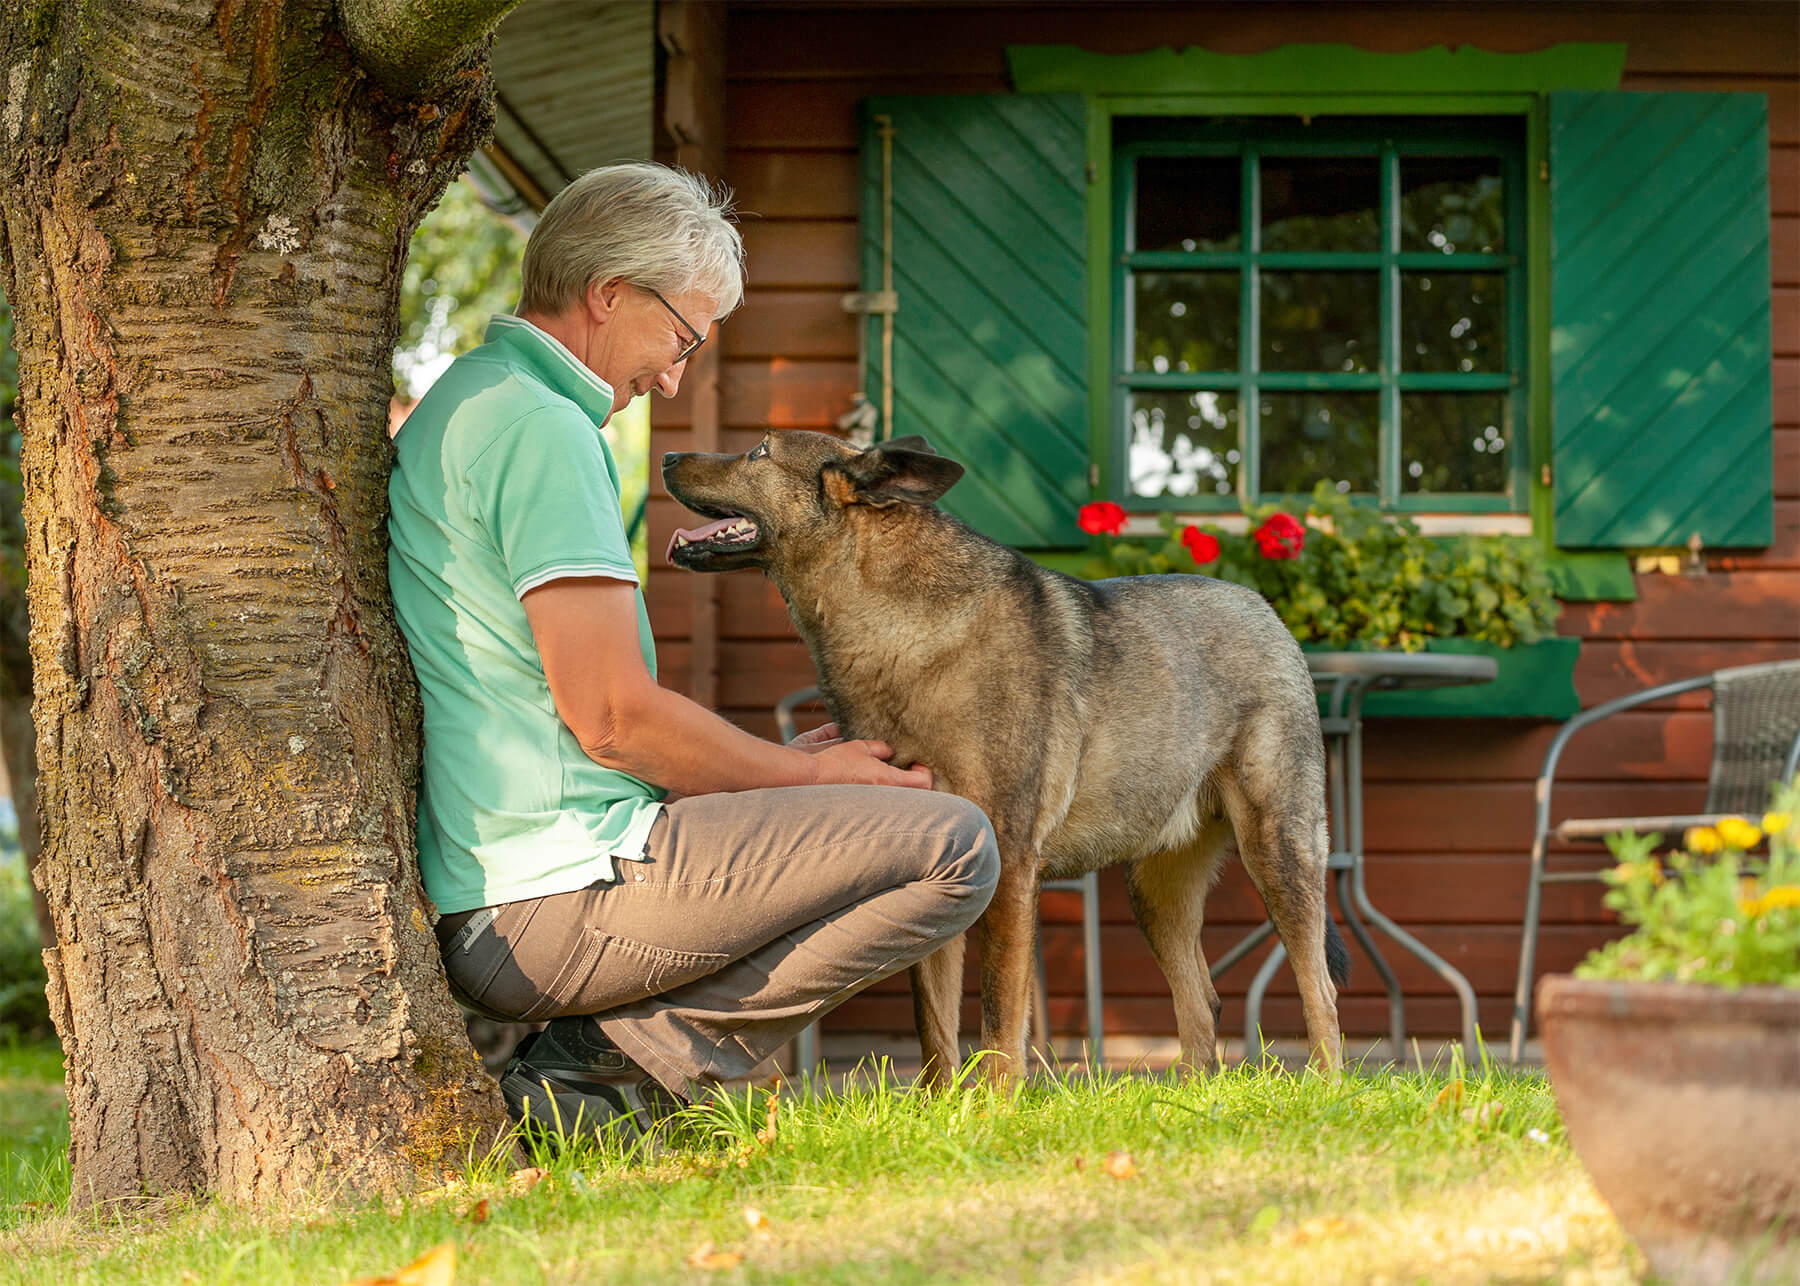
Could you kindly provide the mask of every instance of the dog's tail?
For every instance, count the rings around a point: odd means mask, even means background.
[[[1350,974],[1350,957],[1345,944],[1338,931],[1333,919],[1328,916],[1326,926],[1325,954],[1328,973],[1332,980],[1341,987],[1347,984]]]

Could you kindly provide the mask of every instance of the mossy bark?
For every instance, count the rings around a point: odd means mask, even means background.
[[[399,279],[411,231],[487,130],[491,115],[481,36],[416,99],[372,87],[328,0],[0,0],[0,265],[17,317],[44,887],[59,943],[48,955],[52,1012],[67,1054],[75,1201],[82,1203],[181,1189],[262,1201],[340,1184],[386,1188],[456,1162],[467,1142],[504,1122],[498,1095],[476,1061],[445,984],[412,854],[418,718],[409,665],[392,619],[385,574],[386,416]]]

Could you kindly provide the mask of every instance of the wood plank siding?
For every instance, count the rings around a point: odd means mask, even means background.
[[[1294,41],[1350,43],[1381,52],[1466,44],[1497,51],[1530,51],[1563,41],[1620,41],[1628,44],[1624,90],[1754,90],[1769,95],[1773,250],[1775,543],[1766,550],[1711,556],[1705,578],[1639,577],[1637,602],[1567,605],[1558,630],[1585,640],[1575,679],[1584,707],[1653,684],[1716,668],[1800,654],[1800,65],[1792,6],[1727,4],[1005,5],[947,8],[774,3],[732,4],[726,30],[725,174],[744,212],[751,289],[745,307],[719,330],[719,450],[747,450],[765,427],[829,429],[857,386],[857,331],[837,297],[858,285],[856,104],[867,95],[1009,91],[1003,48],[1010,43],[1071,43],[1110,53],[1192,45],[1249,54]],[[1482,1026],[1491,1041],[1504,1032],[1516,963],[1535,772],[1557,727],[1523,720],[1374,721],[1367,732],[1368,880],[1374,900],[1466,972],[1480,993]],[[717,595],[717,640],[694,646],[695,596],[690,580],[664,563],[662,550],[683,512],[654,479],[649,514],[652,570],[647,593],[666,682],[693,691],[692,656],[717,656],[706,683],[724,714],[754,733],[773,736],[772,703],[812,678],[775,592],[754,575],[725,577]],[[1712,730],[1703,703],[1684,699],[1626,717],[1574,744],[1564,768],[1567,805],[1592,815],[1689,812],[1702,803]],[[1116,871],[1102,880],[1108,1032],[1157,1037],[1174,1032],[1165,985],[1132,921]],[[1611,931],[1597,885],[1554,886],[1547,897],[1541,966],[1564,970]],[[1080,910],[1072,895],[1043,899],[1053,1021],[1065,1033],[1080,1024]],[[912,1020],[903,978],[880,984],[827,1019],[827,1033],[908,1033]],[[1235,866],[1213,896],[1204,947],[1216,954],[1262,917],[1260,904]],[[1456,1010],[1445,986],[1396,952],[1391,957],[1410,990],[1409,1023],[1420,1035],[1454,1032]],[[1373,970],[1361,958],[1341,1008],[1347,1034],[1385,1031],[1385,1010]],[[692,446],[694,411],[685,396],[654,408],[653,457]],[[1266,1012],[1272,1030],[1299,1032],[1298,1001],[1285,970]],[[1249,966],[1225,979],[1223,1032],[1238,1031]]]

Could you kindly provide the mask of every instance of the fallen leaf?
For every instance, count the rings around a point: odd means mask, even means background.
[[[1464,1084],[1461,1078],[1450,1080],[1435,1096],[1431,1108],[1433,1113],[1446,1108],[1454,1108],[1460,1106],[1464,1095]]]
[[[509,1190],[516,1195],[531,1189],[549,1177],[549,1171],[539,1167],[527,1167],[514,1172],[508,1182]]]
[[[744,1256],[741,1252],[715,1250],[711,1240],[702,1243],[685,1258],[687,1266],[713,1271],[736,1267],[743,1262]]]
[[[489,1217],[490,1211],[490,1203],[488,1198],[482,1198],[468,1211],[467,1218],[470,1223],[477,1224],[485,1223]]]
[[[1103,1168],[1106,1174],[1113,1178],[1123,1180],[1135,1177],[1137,1173],[1132,1153],[1115,1151],[1107,1154],[1103,1163]]]
[[[773,1227],[766,1215],[755,1207],[744,1207],[743,1214],[746,1223],[753,1235],[760,1240],[771,1241],[775,1238]]]
[[[1498,1100],[1491,1100],[1483,1104],[1464,1109],[1461,1115],[1464,1120],[1480,1126],[1489,1125],[1500,1117],[1506,1110],[1506,1104]]]
[[[1077,1171],[1081,1171],[1085,1169],[1085,1157],[1077,1155],[1073,1159],[1073,1166]]]
[[[1291,1239],[1294,1244],[1301,1244],[1343,1234],[1351,1230],[1354,1226],[1349,1220],[1339,1216],[1320,1216],[1307,1219],[1297,1228]]]
[[[391,1274],[359,1278],[346,1283],[345,1286],[451,1286],[455,1273],[455,1251],[453,1243],[444,1242],[411,1263]]]

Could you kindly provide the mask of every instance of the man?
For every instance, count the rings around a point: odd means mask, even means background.
[[[762,741],[656,683],[652,637],[620,512],[617,470],[599,428],[634,396],[676,393],[688,358],[743,298],[743,247],[722,194],[682,171],[644,162],[585,173],[548,204],[525,249],[519,315],[494,317],[483,345],[455,362],[415,408],[398,437],[390,493],[390,574],[396,611],[418,678],[424,713],[424,767],[419,806],[419,858],[452,985],[471,1005],[497,1017],[550,1023],[516,1050],[500,1082],[511,1112],[591,1124],[644,1130],[708,1082],[744,1076],[825,1010],[955,938],[986,909],[999,867],[990,825],[973,804],[932,790],[929,768],[895,768],[884,744],[840,740],[831,726],[784,747]]]

